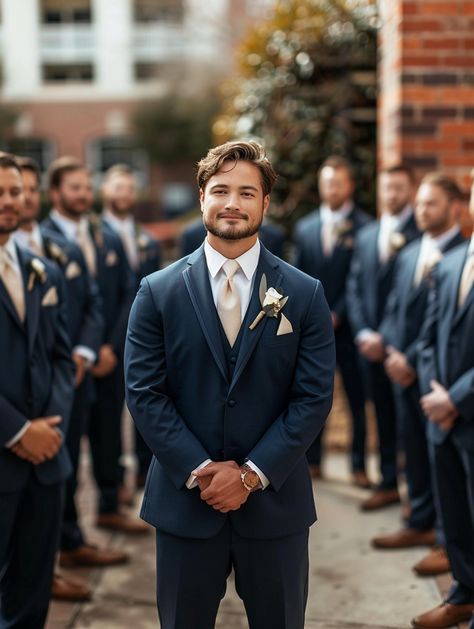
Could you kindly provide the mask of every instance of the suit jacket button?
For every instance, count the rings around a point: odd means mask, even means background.
[[[236,401],[232,399],[228,401],[228,406],[230,407],[234,407],[236,403]]]

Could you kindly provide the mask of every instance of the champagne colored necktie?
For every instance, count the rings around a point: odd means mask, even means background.
[[[96,251],[89,232],[87,221],[81,221],[78,226],[76,238],[77,243],[81,249],[84,256],[89,273],[93,276],[96,276],[97,267],[96,266]]]
[[[20,320],[24,323],[25,317],[25,300],[23,282],[19,272],[12,263],[6,251],[2,248],[0,248],[0,276],[11,299],[18,315]]]
[[[474,251],[468,257],[464,266],[463,272],[461,278],[459,290],[458,301],[458,306],[461,307],[464,303],[472,287],[474,280]]]
[[[238,335],[241,324],[241,312],[240,297],[238,291],[233,282],[233,277],[241,266],[234,260],[227,260],[224,264],[222,268],[225,274],[226,278],[219,292],[217,302],[217,308],[219,316],[227,338],[232,348]]]
[[[323,253],[325,257],[330,257],[333,252],[337,238],[337,224],[333,221],[327,220],[323,222],[322,231],[322,243]]]
[[[28,248],[37,255],[42,256],[44,256],[44,253],[41,248],[36,241],[32,235],[28,239]]]

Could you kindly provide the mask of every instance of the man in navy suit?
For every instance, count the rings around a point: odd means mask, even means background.
[[[87,419],[93,393],[92,381],[88,372],[95,362],[103,334],[102,306],[96,282],[89,274],[81,249],[72,241],[65,238],[56,231],[50,230],[37,222],[40,214],[40,173],[37,165],[31,158],[19,158],[24,188],[24,201],[19,228],[13,233],[17,244],[51,260],[59,267],[65,281],[66,293],[68,334],[72,344],[72,358],[75,364],[75,386],[74,399],[66,439],[66,445],[73,469],[65,485],[64,507],[60,546],[64,551],[81,547],[95,565],[109,565],[124,557],[123,553],[87,546],[79,523],[75,499],[81,439],[87,428]],[[67,577],[56,571],[53,578],[52,597],[61,600],[84,601],[91,597],[90,588],[85,582]]]
[[[435,501],[432,490],[432,480],[426,436],[426,420],[419,403],[420,396],[416,372],[418,338],[426,315],[426,306],[432,271],[446,253],[464,242],[458,223],[461,209],[462,193],[455,181],[441,173],[431,173],[423,179],[416,196],[415,215],[418,226],[423,233],[423,237],[407,246],[397,258],[392,291],[389,297],[383,321],[380,327],[388,355],[385,361],[386,372],[393,383],[397,404],[397,419],[402,440],[402,447],[405,454],[405,475],[407,483],[410,512],[405,527],[395,533],[379,536],[373,539],[374,546],[380,548],[404,548],[421,545],[431,545],[436,541],[433,529],[436,519]],[[421,575],[435,574],[450,571],[450,565],[443,547],[443,537],[440,530],[437,541],[439,546],[415,566],[415,571]]]
[[[180,236],[180,253],[181,257],[188,255],[195,251],[203,242],[206,236],[206,229],[200,216],[184,229]],[[263,222],[259,230],[259,239],[269,251],[278,257],[284,258],[284,250],[285,236],[281,228],[268,222]]]
[[[0,626],[4,629],[14,627],[19,629],[40,628],[44,626],[49,604],[55,554],[57,549],[61,517],[62,485],[72,469],[63,443],[68,423],[74,384],[70,345],[67,332],[64,287],[60,273],[56,266],[15,244],[10,234],[17,228],[23,203],[23,186],[20,167],[12,156],[0,154],[0,345],[2,349],[0,361]]]
[[[371,217],[355,206],[352,198],[354,191],[354,176],[349,162],[340,156],[328,157],[322,165],[318,177],[321,205],[319,209],[300,220],[295,226],[295,239],[296,251],[295,266],[322,282],[331,313],[335,334],[337,362],[351,411],[352,429],[351,467],[354,485],[368,489],[370,485],[365,469],[365,445],[366,435],[365,394],[358,356],[347,317],[346,282],[355,243],[355,236],[359,229],[371,221]],[[311,474],[315,477],[321,476],[321,433],[307,452]]]
[[[446,255],[434,272],[433,288],[429,295],[428,310],[419,348],[418,369],[422,409],[428,419],[428,434],[434,465],[435,488],[439,505],[447,552],[451,566],[454,582],[443,604],[413,619],[412,626],[418,628],[440,628],[454,626],[471,618],[470,629],[474,629],[474,235],[469,242]],[[474,177],[471,192],[470,213],[474,220]]]
[[[419,237],[420,233],[416,225],[411,203],[413,192],[413,178],[410,170],[401,165],[389,168],[382,172],[380,179],[380,195],[383,211],[380,221],[369,224],[358,232],[347,287],[348,315],[358,349],[365,362],[364,372],[367,378],[369,392],[373,399],[376,414],[380,460],[381,482],[372,495],[360,504],[363,510],[377,509],[400,501],[397,486],[397,440],[395,406],[391,382],[385,372],[383,364],[386,350],[379,329],[389,293],[391,289],[396,258],[400,250],[411,241]]]
[[[134,220],[133,211],[137,201],[137,183],[133,172],[129,166],[121,164],[114,165],[106,172],[102,186],[102,196],[104,207],[102,215],[104,223],[114,231],[121,239],[130,266],[136,279],[135,292],[137,291],[142,278],[161,268],[161,254],[159,242],[145,229]],[[137,429],[135,435],[135,450],[137,458],[138,468],[137,485],[143,488],[146,475],[151,459],[151,453]]]
[[[125,357],[127,399],[130,411],[154,455],[147,480],[142,517],[157,528],[157,602],[162,629],[212,629],[231,568],[235,570],[237,590],[245,605],[250,626],[256,629],[303,629],[307,590],[308,568],[308,531],[316,516],[305,452],[323,426],[331,406],[335,360],[334,338],[329,311],[320,283],[272,255],[258,241],[257,234],[276,176],[261,146],[254,142],[231,142],[211,150],[199,164],[198,179],[203,219],[209,234],[205,242],[195,253],[144,279],[130,315]]]
[[[97,217],[90,213],[93,197],[90,174],[82,163],[71,157],[62,157],[51,164],[48,171],[50,196],[53,204],[53,209],[43,223],[45,227],[76,243],[81,248],[88,271],[98,284],[103,308],[104,326],[96,363],[89,371],[93,377],[94,401],[89,412],[89,435],[95,479],[99,489],[99,497],[97,525],[130,533],[144,532],[144,524],[120,511],[118,497],[121,480],[119,461],[122,452],[121,419],[124,399],[122,357],[128,315],[134,292],[134,280],[120,238],[109,229],[103,229]],[[66,567],[95,561],[90,548],[78,539],[61,552],[61,562]],[[127,560],[126,554],[121,551],[117,562]]]

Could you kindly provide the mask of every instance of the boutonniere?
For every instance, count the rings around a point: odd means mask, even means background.
[[[89,216],[89,223],[91,227],[93,237],[96,243],[99,248],[103,248],[104,244],[103,236],[100,217],[96,213],[92,212]]]
[[[29,273],[27,289],[30,293],[34,286],[36,280],[43,284],[46,282],[47,277],[46,268],[43,262],[38,258],[33,258],[29,264]]]
[[[428,278],[432,273],[435,267],[442,259],[444,255],[437,249],[433,249],[430,253],[424,265],[423,269],[422,280]]]
[[[68,258],[64,250],[52,241],[46,239],[45,243],[48,255],[51,259],[61,266],[65,266],[68,262]]]
[[[149,239],[147,235],[142,232],[138,235],[137,240],[137,245],[140,251],[144,251],[148,246],[149,242]]]
[[[405,246],[406,242],[406,237],[402,233],[398,232],[393,232],[390,236],[389,242],[390,256],[392,256]]]
[[[349,219],[345,219],[340,222],[341,223],[336,224],[335,229],[335,233],[338,240],[342,239],[345,236],[353,229],[353,222]]]
[[[271,287],[267,289],[267,282],[266,275],[263,273],[260,284],[259,293],[262,309],[249,327],[250,330],[254,330],[260,321],[265,317],[272,317],[277,318],[280,312],[288,300],[288,296],[284,297],[280,292],[282,290]]]

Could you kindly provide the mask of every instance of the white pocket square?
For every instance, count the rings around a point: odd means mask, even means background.
[[[42,306],[54,306],[58,304],[58,295],[57,290],[55,286],[51,286],[46,292],[43,297],[41,303]]]
[[[71,261],[67,266],[65,271],[65,275],[66,279],[73,279],[81,275],[82,271],[81,272],[81,268],[77,262],[73,261]]]
[[[279,326],[277,332],[277,336],[288,334],[293,332],[293,328],[290,322],[282,312],[281,314],[281,318]]]
[[[113,266],[117,264],[118,262],[118,258],[117,254],[114,250],[110,250],[107,254],[105,261],[106,266]]]

